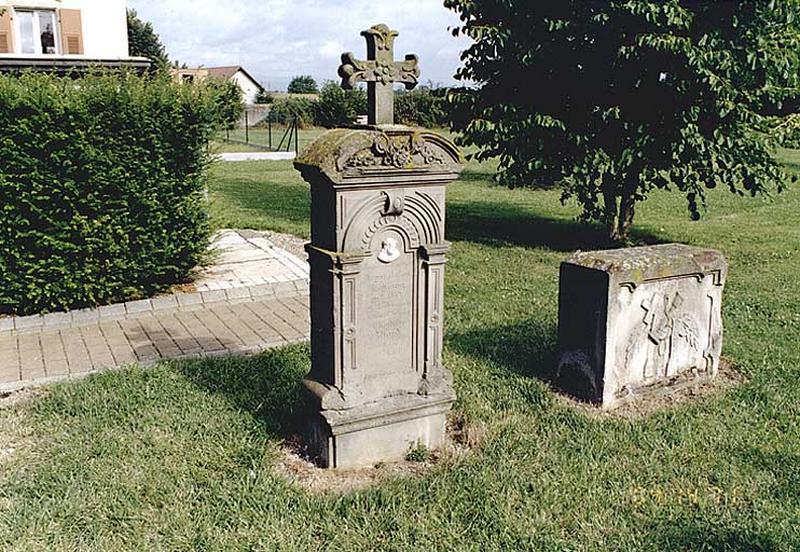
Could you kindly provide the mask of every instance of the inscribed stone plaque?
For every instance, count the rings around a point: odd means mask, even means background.
[[[411,252],[405,252],[401,237],[394,232],[386,232],[375,240],[378,246],[364,262],[362,291],[358,305],[358,316],[363,318],[364,323],[358,327],[360,331],[358,352],[359,360],[370,372],[365,374],[364,387],[369,398],[376,399],[387,394],[416,393],[417,379],[415,365],[416,344],[414,322],[416,255]]]

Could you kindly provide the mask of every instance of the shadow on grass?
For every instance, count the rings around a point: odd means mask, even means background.
[[[307,186],[294,180],[296,178],[290,169],[268,169],[255,175],[240,172],[240,168],[229,169],[225,168],[218,168],[214,184],[211,189],[214,196],[212,203],[216,216],[248,227],[253,225],[254,219],[262,225],[301,229],[308,233],[310,217],[310,194]],[[265,228],[275,230],[280,228]]]
[[[483,327],[460,334],[447,334],[448,345],[460,353],[481,360],[496,364],[515,374],[539,379],[548,385],[553,385],[556,374],[557,323],[530,319],[520,323],[490,328]]]
[[[756,447],[732,447],[727,451],[731,458],[738,458],[741,463],[752,466],[769,473],[772,480],[771,490],[774,497],[783,502],[796,503],[800,502],[800,472],[797,468],[800,464],[800,455],[786,450],[775,450],[769,451]]]
[[[655,543],[654,550],[672,551],[719,550],[734,552],[745,552],[768,551],[781,549],[772,537],[747,528],[735,529],[723,527],[716,527],[710,524],[702,525],[685,519],[685,522],[666,521],[654,524],[651,528]]]
[[[304,345],[293,345],[252,356],[229,356],[188,361],[179,364],[179,370],[194,384],[208,393],[222,396],[236,408],[249,413],[262,425],[266,432],[277,438],[286,438],[294,432],[301,402],[302,379],[309,370],[308,348]]]
[[[447,238],[454,241],[465,241],[494,246],[511,245],[529,247],[541,247],[557,251],[569,252],[579,249],[587,250],[612,248],[616,245],[609,242],[605,228],[601,225],[553,218],[543,216],[509,203],[485,202],[476,201],[472,202],[450,201],[448,205]],[[651,245],[665,242],[661,237],[634,228],[630,240],[637,245]]]

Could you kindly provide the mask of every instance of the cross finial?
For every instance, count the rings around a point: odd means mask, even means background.
[[[417,85],[420,74],[417,55],[407,54],[404,61],[394,61],[394,41],[399,33],[380,23],[361,33],[367,39],[367,61],[358,60],[353,53],[345,53],[342,57],[342,64],[339,68],[339,74],[342,78],[342,88],[351,89],[359,82],[368,82],[368,120],[371,125],[394,123],[394,97],[393,84],[396,82],[403,83],[409,91]]]

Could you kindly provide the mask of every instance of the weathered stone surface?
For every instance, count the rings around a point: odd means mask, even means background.
[[[604,408],[612,408],[653,389],[714,377],[718,372],[722,343],[721,301],[728,268],[724,257],[717,251],[675,244],[606,251],[578,252],[561,265],[559,320],[559,385],[581,398],[602,404]]]
[[[454,144],[434,133],[390,124],[355,130],[343,128],[327,132],[305,151],[294,164],[311,184],[312,204],[312,243],[307,246],[311,270],[312,368],[307,380],[310,409],[305,420],[309,442],[325,467],[349,467],[402,458],[412,445],[419,442],[433,449],[441,444],[445,434],[445,416],[455,398],[449,373],[441,364],[444,266],[448,244],[444,241],[446,184],[456,179],[462,167],[460,154]]]
[[[368,59],[364,61],[357,59],[353,53],[345,53],[342,57],[342,63],[338,71],[342,79],[342,88],[352,89],[360,82],[366,82],[368,95],[368,125],[390,124],[394,123],[394,83],[403,83],[409,90],[416,87],[420,74],[417,56],[412,54],[406,55],[405,60],[397,63],[394,59],[394,40],[400,34],[384,24],[378,24],[360,33],[366,38]]]

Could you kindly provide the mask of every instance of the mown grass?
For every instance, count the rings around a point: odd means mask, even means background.
[[[719,190],[710,195],[710,211],[701,222],[690,222],[682,199],[674,194],[656,193],[638,212],[637,239],[644,242],[677,241],[721,248],[732,266],[725,301],[725,354],[748,379],[734,389],[639,419],[599,418],[568,406],[543,381],[552,369],[557,321],[558,263],[571,251],[601,243],[599,231],[574,223],[575,207],[561,207],[557,191],[506,190],[491,184],[492,165],[470,165],[462,180],[449,188],[447,237],[454,242],[447,275],[446,364],[453,370],[459,399],[455,409],[472,424],[485,426],[486,436],[474,454],[438,465],[422,478],[394,478],[375,488],[345,493],[310,494],[278,475],[279,443],[294,419],[299,380],[308,368],[308,347],[298,346],[252,358],[206,360],[105,374],[77,383],[52,386],[42,397],[0,411],[0,448],[15,450],[0,455],[0,543],[3,549],[104,550],[800,550],[800,289],[795,281],[800,269],[800,189],[796,186],[772,199],[739,198]],[[216,225],[308,233],[308,189],[287,162],[217,165],[211,187]],[[787,164],[800,164],[800,152],[783,152]]]

